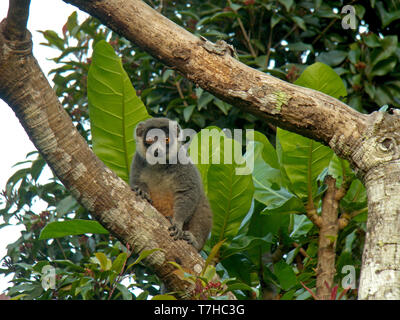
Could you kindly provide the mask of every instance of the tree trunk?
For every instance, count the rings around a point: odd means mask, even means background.
[[[23,23],[8,24],[6,19],[0,23],[0,96],[13,110],[34,144],[55,174],[76,199],[107,229],[124,243],[128,243],[135,253],[156,248],[161,248],[143,261],[155,272],[171,291],[175,291],[189,299],[192,293],[192,284],[179,278],[174,272],[176,268],[169,261],[180,264],[185,271],[198,275],[205,263],[196,250],[184,241],[174,241],[168,232],[169,222],[148,203],[135,195],[127,184],[101,162],[94,154],[74,126],[70,118],[59,102],[55,94],[32,54],[32,45],[30,33],[26,31]],[[22,19],[18,14],[27,14],[28,10],[20,10],[12,13]],[[22,0],[22,6],[13,8],[22,9],[30,2]],[[22,24],[24,32],[20,32]]]
[[[363,150],[359,154],[371,169],[367,173],[364,178],[368,199],[368,216],[366,237],[364,248],[359,289],[359,299],[400,299],[400,165],[399,156],[400,152],[399,143],[400,135],[399,131],[400,119],[385,113],[376,113],[373,129],[366,134],[366,140]]]
[[[362,299],[400,299],[399,281],[400,253],[400,160],[399,143],[400,114],[378,112],[368,115],[359,113],[337,100],[319,92],[287,83],[246,66],[232,57],[232,48],[223,42],[213,43],[196,37],[164,17],[140,0],[64,0],[95,16],[112,29],[133,42],[157,58],[180,72],[198,85],[222,99],[281,127],[314,139],[328,145],[340,156],[349,160],[359,177],[363,179],[367,187],[369,206],[369,217],[359,292]],[[0,95],[13,109],[38,149],[63,183],[96,218],[121,239],[131,244],[136,251],[158,247],[166,251],[153,253],[147,262],[172,289],[188,289],[187,284],[176,277],[167,261],[179,261],[186,268],[193,270],[196,265],[202,266],[204,262],[192,248],[184,243],[171,241],[167,231],[168,224],[152,207],[134,196],[127,185],[119,179],[94,156],[77,132],[46,81],[30,51],[30,40],[19,41],[7,39],[9,30],[2,23],[0,40]],[[21,30],[17,22],[16,29]]]

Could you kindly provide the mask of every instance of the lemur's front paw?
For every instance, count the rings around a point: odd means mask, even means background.
[[[196,238],[194,236],[190,231],[183,231],[182,235],[182,239],[188,242],[188,244],[192,245],[193,246],[197,249],[199,249],[199,245]]]
[[[168,228],[168,231],[170,231],[170,235],[175,241],[178,240],[183,239],[183,231],[178,227],[174,224],[172,226]]]
[[[146,200],[151,204],[152,204],[152,201],[149,194],[143,190],[139,187],[137,186],[135,186],[131,188],[136,194],[136,195],[141,197],[142,198]]]

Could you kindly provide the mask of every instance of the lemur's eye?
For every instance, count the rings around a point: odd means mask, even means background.
[[[166,137],[166,143],[169,144],[170,142],[170,138],[168,137]]]

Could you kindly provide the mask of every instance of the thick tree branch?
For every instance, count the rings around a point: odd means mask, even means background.
[[[10,40],[24,40],[26,33],[26,29],[29,12],[30,0],[9,0],[9,8],[5,28],[5,36]]]
[[[135,43],[161,61],[176,69],[193,82],[222,99],[275,124],[329,145],[340,156],[349,160],[366,185],[369,203],[369,215],[359,291],[360,299],[400,299],[400,278],[399,274],[400,256],[400,179],[400,114],[377,112],[370,115],[360,114],[339,101],[319,92],[290,84],[250,68],[231,57],[232,48],[221,42],[215,44],[196,37],[164,17],[139,0],[64,0],[95,16],[115,31]],[[193,271],[195,264],[202,266],[203,261],[193,249],[182,242],[173,242],[166,231],[168,224],[151,206],[134,197],[127,186],[104,166],[92,153],[77,132],[46,81],[30,51],[30,38],[19,42],[9,35],[0,37],[0,95],[14,110],[36,146],[60,179],[89,211],[122,240],[128,242],[137,251],[158,247],[164,248],[165,252],[157,252],[148,259],[148,264],[154,267],[157,274],[175,290],[186,288],[187,284],[181,281],[171,273],[173,268],[166,261],[179,261],[186,268]],[[15,23],[16,37],[22,37],[18,32],[22,23]],[[7,34],[5,23],[2,23],[0,33]]]
[[[185,292],[190,298],[191,287],[189,283],[181,280],[172,272],[176,269],[168,261],[178,262],[185,270],[197,275],[204,265],[204,261],[193,247],[182,241],[174,241],[167,230],[170,225],[164,217],[145,201],[135,196],[128,185],[119,178],[96,157],[73,125],[68,115],[62,107],[32,54],[32,45],[30,33],[24,31],[25,37],[22,41],[7,34],[6,25],[18,25],[3,19],[0,25],[0,96],[14,111],[30,138],[59,179],[79,202],[114,235],[124,243],[128,243],[136,254],[147,249],[162,248],[150,255],[145,261],[166,284],[168,289],[178,292]]]
[[[400,256],[400,239],[396,235],[400,234],[400,189],[399,176],[383,177],[379,172],[383,172],[390,175],[390,170],[398,174],[400,170],[400,136],[397,132],[400,128],[400,114],[377,112],[370,115],[361,114],[335,99],[319,92],[290,84],[248,67],[231,57],[231,48],[221,43],[214,44],[204,39],[199,39],[163,16],[139,0],[64,0],[95,16],[112,29],[136,44],[159,60],[176,69],[193,82],[222,99],[281,127],[322,142],[332,148],[336,154],[349,161],[356,172],[365,182],[369,198],[369,220],[368,224],[370,232],[375,232],[373,223],[377,223],[382,246],[374,242],[374,235],[368,235],[364,251],[360,290],[360,297],[364,299],[376,299],[388,297],[400,299],[400,278],[399,274]],[[376,286],[371,283],[374,276],[378,278]],[[377,200],[386,200],[379,207]],[[381,246],[385,247],[386,253],[381,252]]]
[[[351,156],[357,149],[365,129],[368,116],[359,113],[337,100],[322,93],[288,83],[251,68],[233,58],[230,54],[231,49],[220,42],[215,44],[195,36],[166,18],[143,2],[139,0],[63,0],[74,5],[98,18],[105,24],[119,34],[127,38],[158,59],[179,71],[186,77],[198,85],[222,99],[262,118],[277,124],[281,127],[301,134],[322,142],[332,147],[337,154],[353,162]],[[355,167],[360,168],[361,164],[356,163]]]

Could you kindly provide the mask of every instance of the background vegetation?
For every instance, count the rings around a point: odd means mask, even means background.
[[[222,239],[226,239],[215,258],[217,272],[225,279],[231,279],[231,288],[239,299],[312,299],[309,289],[315,288],[315,272],[317,265],[318,229],[306,216],[306,207],[311,199],[318,213],[321,209],[321,199],[326,189],[323,182],[327,172],[337,178],[337,185],[348,184],[348,191],[340,205],[340,214],[352,219],[337,237],[336,288],[332,288],[333,298],[341,293],[342,266],[354,265],[358,277],[364,235],[366,215],[366,195],[362,185],[354,176],[346,163],[334,156],[330,150],[312,141],[276,128],[209,94],[105,27],[92,17],[78,25],[76,14],[71,14],[61,35],[49,30],[43,32],[47,45],[59,49],[60,55],[54,59],[60,66],[50,72],[57,94],[78,129],[91,145],[92,139],[88,117],[88,74],[94,46],[101,40],[106,40],[121,58],[124,69],[151,116],[161,115],[178,120],[182,126],[197,130],[210,126],[222,128],[252,128],[257,130],[255,142],[255,171],[251,177],[229,183],[216,177],[227,176],[234,178],[231,167],[212,166],[201,170],[214,212],[218,217],[229,217],[231,229],[222,231],[215,226],[204,256]],[[395,1],[321,1],[317,0],[178,1],[147,1],[170,19],[194,33],[214,41],[222,39],[234,46],[241,62],[290,82],[295,82],[307,66],[320,62],[329,65],[341,77],[343,89],[338,96],[355,109],[367,113],[377,110],[384,104],[394,107],[400,107],[400,48],[397,34],[400,27],[400,5]],[[50,222],[92,218],[69,194],[56,178],[44,184],[37,183],[45,163],[37,152],[31,152],[23,163],[24,167],[11,176],[0,199],[0,213],[4,220],[0,227],[17,223],[26,226],[20,239],[8,246],[8,254],[2,261],[0,272],[4,274],[14,273],[13,285],[6,293],[11,296],[26,299],[144,299],[159,294],[159,280],[130,251],[109,234],[73,235],[48,240],[39,238],[41,230]],[[357,15],[357,30],[342,30],[340,10],[346,4],[354,5]],[[56,289],[44,290],[41,284],[41,269],[48,263],[56,267]],[[207,287],[198,286],[198,298],[205,298],[222,292],[219,284],[210,282]],[[225,188],[235,191],[242,198],[227,211],[225,205],[233,199],[216,192]],[[39,198],[49,204],[46,211],[34,212],[31,205]],[[323,78],[331,70],[321,67],[306,78]],[[345,299],[356,297],[356,289],[346,293]],[[218,209],[216,199],[220,200],[222,207]]]

